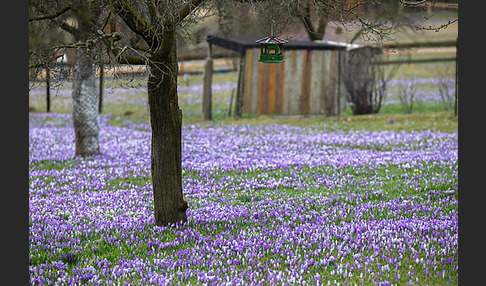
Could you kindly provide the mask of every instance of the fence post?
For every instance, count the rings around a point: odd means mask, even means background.
[[[337,118],[338,122],[340,120],[341,112],[341,104],[342,98],[341,100],[342,92],[341,94],[342,85],[342,81],[341,77],[343,66],[343,54],[342,56],[343,51],[338,51],[338,55],[337,78]]]
[[[100,70],[99,87],[99,94],[98,111],[100,115],[102,112],[103,93],[103,84],[104,70],[103,63],[101,63],[100,66]]]
[[[47,66],[46,69],[46,105],[47,113],[51,112],[50,111],[50,70]]]
[[[455,97],[454,112],[455,116],[457,116],[458,110],[458,88],[457,90],[458,82],[458,36],[456,39],[456,57],[455,64],[456,62],[455,69]]]
[[[238,77],[237,82],[237,86],[235,102],[234,114],[234,118],[239,119],[243,118],[242,117],[243,112],[244,88],[245,76],[246,48],[244,52],[240,54],[240,58],[239,63],[237,70]]]
[[[211,96],[212,90],[212,78],[213,66],[212,53],[211,48],[212,50],[211,44],[209,44],[208,51],[208,56],[204,67],[203,84],[203,89],[202,108],[203,120],[211,120],[211,107],[212,103],[211,100],[212,94]]]
[[[235,89],[234,87],[232,90],[232,91],[230,99],[228,114],[228,118],[230,118],[232,113],[233,97],[234,97]]]

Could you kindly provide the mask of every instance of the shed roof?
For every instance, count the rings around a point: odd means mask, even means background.
[[[221,47],[235,51],[239,53],[245,53],[246,49],[251,48],[256,48],[260,47],[259,43],[255,42],[260,39],[256,37],[244,36],[229,36],[207,35],[207,42]],[[286,50],[300,50],[298,49],[307,50],[346,50],[347,47],[345,45],[334,42],[335,43],[325,42],[315,42],[308,40],[290,40],[284,46]]]

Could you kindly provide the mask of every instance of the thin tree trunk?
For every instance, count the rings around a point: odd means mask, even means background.
[[[75,134],[75,155],[88,156],[100,153],[99,140],[98,109],[98,93],[96,89],[94,58],[95,54],[93,49],[83,48],[78,48],[76,54],[76,62],[73,74],[74,75],[72,96],[73,102],[73,122]]]
[[[328,11],[320,11],[319,20],[317,24],[317,28],[316,28],[311,20],[310,16],[311,12],[310,10],[310,6],[306,6],[306,15],[300,18],[305,27],[310,40],[315,41],[322,40],[324,36],[328,21]]]
[[[150,73],[148,83],[148,99],[150,114],[152,134],[151,149],[151,166],[154,202],[155,223],[160,226],[178,222],[187,222],[186,211],[188,207],[187,202],[183,200],[182,184],[181,145],[182,113],[178,105],[177,82],[178,67],[175,40],[171,43],[171,50],[167,56],[162,56],[156,53],[152,54],[152,61],[150,65]],[[174,36],[174,32],[168,31],[165,38]]]

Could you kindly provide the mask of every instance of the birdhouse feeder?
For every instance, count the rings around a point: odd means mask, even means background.
[[[266,37],[258,40],[255,42],[260,44],[260,57],[259,61],[265,63],[280,63],[284,62],[284,53],[283,44],[288,43],[288,41],[277,37],[272,36],[270,37]]]

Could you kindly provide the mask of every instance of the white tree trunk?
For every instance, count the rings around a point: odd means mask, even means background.
[[[98,100],[99,95],[96,88],[96,83],[94,59],[95,55],[93,49],[83,48],[78,48],[77,51],[76,63],[73,74],[74,77],[72,97],[73,101],[73,120],[75,135],[75,140],[76,146],[75,155],[88,156],[99,153],[99,136],[98,113]]]

